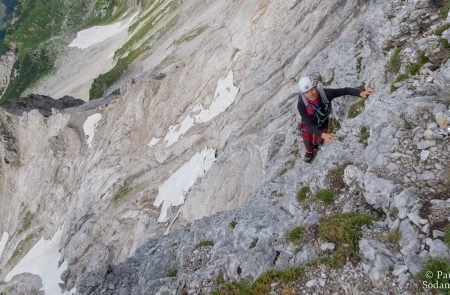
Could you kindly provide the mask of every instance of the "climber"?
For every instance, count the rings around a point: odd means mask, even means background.
[[[304,158],[305,162],[309,163],[313,160],[314,154],[314,150],[319,148],[324,141],[329,145],[333,140],[336,134],[327,133],[329,117],[331,110],[331,102],[334,98],[346,95],[358,96],[362,98],[366,98],[375,91],[373,88],[367,87],[364,92],[354,88],[326,89],[322,85],[309,77],[302,77],[298,83],[300,93],[298,98],[297,107],[301,117],[301,123],[299,127],[301,131],[306,151]]]

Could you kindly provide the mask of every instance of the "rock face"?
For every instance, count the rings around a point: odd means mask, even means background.
[[[365,292],[422,294],[428,292],[412,278],[431,257],[444,256],[448,248],[433,231],[445,231],[450,216],[448,198],[450,149],[448,132],[436,118],[449,117],[448,98],[438,77],[444,77],[449,65],[434,53],[436,42],[424,42],[444,21],[427,1],[396,1],[385,3],[362,1],[200,1],[182,1],[179,23],[148,54],[137,61],[119,84],[121,94],[52,112],[45,101],[46,111],[30,110],[17,117],[0,110],[0,164],[0,229],[11,234],[0,261],[2,279],[24,254],[11,260],[16,249],[29,250],[33,245],[31,237],[50,237],[62,227],[61,251],[68,268],[62,276],[64,290],[75,288],[79,294],[201,294],[214,290],[217,277],[232,280],[257,276],[269,269],[303,265],[317,257],[327,256],[339,247],[317,237],[317,227],[323,216],[355,211],[377,215],[377,223],[364,229],[360,244],[360,261],[349,262],[339,271],[320,266],[305,271],[305,279],[292,288],[299,293],[360,293]],[[376,93],[367,99],[361,113],[350,120],[346,115],[348,106],[357,99],[349,97],[335,99],[333,116],[341,122],[335,141],[322,147],[313,163],[308,165],[301,161],[303,146],[298,144],[296,105],[298,77],[319,74],[328,87],[358,86],[363,82],[376,88]],[[214,163],[188,186],[172,191],[183,201],[168,208],[168,222],[157,223],[161,210],[153,205],[164,183],[183,169],[184,165],[206,148],[215,150]],[[395,47],[403,49],[400,60],[402,71],[415,63],[421,49],[429,54],[432,81],[418,72],[393,85],[395,74],[390,71],[390,56]],[[325,186],[336,190],[334,204],[327,206],[311,197],[298,202],[295,195],[301,186],[308,186],[313,194]],[[296,226],[305,227],[308,234],[298,244],[287,241],[286,234]],[[175,42],[187,33],[203,24],[209,25],[203,33],[189,41]],[[427,139],[423,135],[427,129],[443,136]],[[338,181],[330,182],[329,172],[340,171]],[[379,238],[394,232],[390,242]],[[273,292],[283,292],[274,285]]]
[[[12,51],[10,51],[3,55],[0,55],[0,97],[1,97],[6,89],[10,82],[12,69],[16,59],[16,54]]]
[[[293,249],[285,249],[284,233],[297,222],[299,218],[285,219],[280,219],[284,214],[280,208],[269,203],[247,210],[236,210],[232,214],[225,212],[197,221],[186,227],[158,240],[153,241],[138,249],[134,256],[116,267],[103,268],[95,273],[80,277],[78,291],[83,294],[103,293],[108,294],[139,294],[146,293],[155,294],[164,287],[168,290],[185,289],[192,294],[211,291],[215,289],[215,280],[220,273],[228,279],[237,279],[248,276],[257,276],[265,269],[276,266],[285,267],[289,265],[289,261],[281,259],[284,255],[294,257]],[[174,270],[179,272],[176,277],[168,274]],[[234,228],[228,224],[233,220],[237,222]],[[199,247],[204,241],[210,241],[208,245]],[[204,284],[207,277],[210,281],[209,286]],[[253,240],[257,240],[256,244],[252,246]],[[284,250],[277,252],[277,248]]]

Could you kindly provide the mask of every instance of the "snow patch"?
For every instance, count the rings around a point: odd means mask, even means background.
[[[191,117],[190,115],[183,120],[182,123],[174,125],[169,127],[169,131],[165,138],[166,146],[168,147],[177,142],[180,136],[184,134],[197,123],[203,123],[207,122],[226,110],[234,102],[239,91],[239,88],[234,85],[233,71],[230,71],[225,79],[219,79],[215,92],[214,98],[208,109],[204,109],[202,105],[196,105],[192,111],[192,113],[200,111],[200,113]]]
[[[87,118],[83,126],[84,132],[87,139],[87,143],[89,147],[91,146],[94,136],[96,127],[97,127],[100,120],[101,120],[102,116],[100,113],[97,113]]]
[[[2,237],[2,239],[0,241],[0,259],[2,255],[2,254],[7,243],[9,238],[9,234],[7,232],[3,232]]]
[[[153,138],[148,144],[149,147],[151,147],[157,144],[160,140],[160,138]]]
[[[75,295],[77,291],[76,288],[77,287],[72,288],[71,290],[67,291],[64,292],[63,295]]]
[[[51,240],[40,239],[37,243],[27,254],[8,274],[5,279],[6,282],[10,281],[16,274],[29,273],[37,275],[41,277],[43,287],[42,290],[48,295],[62,294],[62,291],[58,283],[63,283],[60,277],[63,271],[67,270],[67,263],[65,262],[58,267],[62,255],[59,253],[62,230],[58,230]]]
[[[178,206],[183,204],[188,193],[198,178],[203,177],[215,161],[215,150],[206,148],[201,152],[196,154],[186,163],[181,167],[160,186],[158,195],[153,205],[159,208],[162,203],[162,207],[158,222],[167,222],[169,210],[172,206]]]
[[[195,116],[196,123],[203,123],[207,122],[212,119],[219,114],[223,112],[234,102],[239,91],[239,88],[234,86],[233,81],[233,73],[231,70],[225,79],[220,79],[218,82],[213,101],[207,110],[202,110],[199,114]]]
[[[166,147],[168,147],[178,141],[179,137],[185,133],[192,127],[195,125],[195,121],[193,117],[187,116],[181,123],[174,126],[170,126],[169,128],[169,132],[166,136],[164,140],[167,142]]]
[[[69,44],[69,47],[77,47],[81,49],[85,49],[91,47],[125,31],[128,30],[130,24],[137,14],[136,14],[127,21],[128,22],[123,21],[108,25],[102,26],[95,26],[81,31],[77,33],[77,37]]]

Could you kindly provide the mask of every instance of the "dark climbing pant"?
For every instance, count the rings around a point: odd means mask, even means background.
[[[315,135],[310,131],[306,125],[302,124],[301,125],[301,129],[303,141],[305,146],[306,152],[311,153],[313,153],[314,149],[314,147],[317,147],[323,143],[323,139],[319,136]],[[328,127],[328,122],[321,127],[319,129],[324,132],[326,132]]]

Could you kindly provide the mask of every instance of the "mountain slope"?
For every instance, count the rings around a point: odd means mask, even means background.
[[[34,84],[42,77],[52,72],[54,68],[56,57],[60,54],[68,40],[76,32],[84,27],[112,21],[123,15],[126,10],[125,6],[132,5],[132,1],[107,1],[103,0],[93,1],[78,0],[66,2],[62,0],[42,1],[27,1],[19,2],[15,9],[14,20],[0,46],[0,56],[10,51],[14,52],[17,56],[14,65],[14,72],[7,72],[3,74],[11,77],[10,82],[4,90],[0,93],[3,101],[19,97],[26,89]]]

